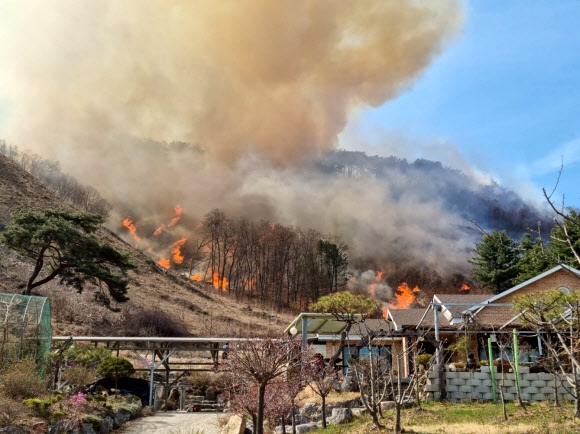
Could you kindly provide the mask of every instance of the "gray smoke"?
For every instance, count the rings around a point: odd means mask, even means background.
[[[0,135],[11,142],[60,161],[64,170],[98,189],[122,210],[115,218],[115,225],[130,214],[136,224],[151,227],[170,218],[175,204],[180,204],[193,223],[212,208],[221,207],[230,215],[270,219],[288,225],[316,228],[325,233],[340,233],[351,248],[351,255],[365,258],[384,257],[386,252],[419,257],[446,270],[465,266],[464,254],[469,243],[448,236],[458,219],[442,208],[436,196],[427,201],[411,189],[403,196],[392,194],[390,183],[406,182],[400,177],[378,182],[372,177],[325,176],[311,169],[311,162],[336,146],[337,138],[355,109],[378,105],[406,90],[460,28],[463,14],[454,0],[408,1],[390,0],[265,2],[258,0],[215,1],[67,0],[7,0],[0,7],[0,104],[4,107]]]

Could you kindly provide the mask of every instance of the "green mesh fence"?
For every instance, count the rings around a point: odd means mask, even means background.
[[[0,370],[4,368],[18,360],[27,359],[37,361],[42,376],[51,346],[52,335],[50,302],[47,297],[27,296],[15,294],[0,294]]]

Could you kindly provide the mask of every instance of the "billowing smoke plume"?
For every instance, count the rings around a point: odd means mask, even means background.
[[[84,182],[94,185],[116,204],[126,205],[118,222],[129,213],[135,218],[171,213],[178,202],[187,214],[199,217],[217,206],[232,214],[272,219],[281,223],[341,233],[355,255],[372,257],[388,250],[452,267],[466,260],[456,255],[467,247],[440,235],[441,227],[459,223],[442,209],[436,197],[428,201],[411,191],[403,197],[393,195],[388,182],[365,178],[326,177],[309,170],[309,162],[334,147],[350,116],[357,108],[380,105],[409,86],[460,27],[461,13],[455,0],[408,1],[388,0],[328,1],[323,0],[277,1],[108,0],[6,1],[0,7],[0,137],[60,162],[64,169]],[[165,145],[177,141],[194,145]]]

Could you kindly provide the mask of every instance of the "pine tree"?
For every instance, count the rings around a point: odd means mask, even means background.
[[[512,240],[505,231],[499,231],[495,230],[484,235],[480,243],[476,244],[475,253],[477,255],[467,262],[474,264],[473,273],[474,278],[479,282],[491,288],[494,293],[499,293],[513,286],[516,280],[515,279],[518,274],[518,268],[519,256],[517,243]]]
[[[118,302],[128,301],[126,295],[128,282],[126,275],[128,270],[135,268],[127,255],[122,253],[105,243],[101,243],[94,234],[104,221],[104,217],[97,214],[76,212],[60,208],[31,211],[22,211],[13,213],[11,223],[0,236],[0,240],[8,247],[34,260],[35,265],[22,294],[30,295],[32,290],[58,277],[62,283],[73,286],[80,294],[87,283],[94,284],[98,289],[95,293],[95,299],[108,306],[111,298]],[[108,290],[108,295],[102,291],[103,284]]]

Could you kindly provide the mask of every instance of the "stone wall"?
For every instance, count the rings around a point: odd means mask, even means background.
[[[461,402],[473,400],[482,401],[492,400],[492,379],[490,367],[481,367],[481,371],[471,372],[445,372],[446,381],[447,399],[452,402]],[[569,394],[570,387],[566,380],[550,373],[529,373],[529,368],[523,366],[520,370],[520,382],[521,398],[526,401],[554,401],[554,381],[556,381],[557,391],[560,400],[570,400],[574,398]],[[496,399],[500,400],[500,392],[499,388],[503,383],[504,396],[506,400],[511,401],[517,400],[516,373],[498,373],[497,368],[493,366],[496,386]],[[424,390],[424,399],[439,399],[439,388],[438,373],[436,369],[427,373],[427,379]]]

